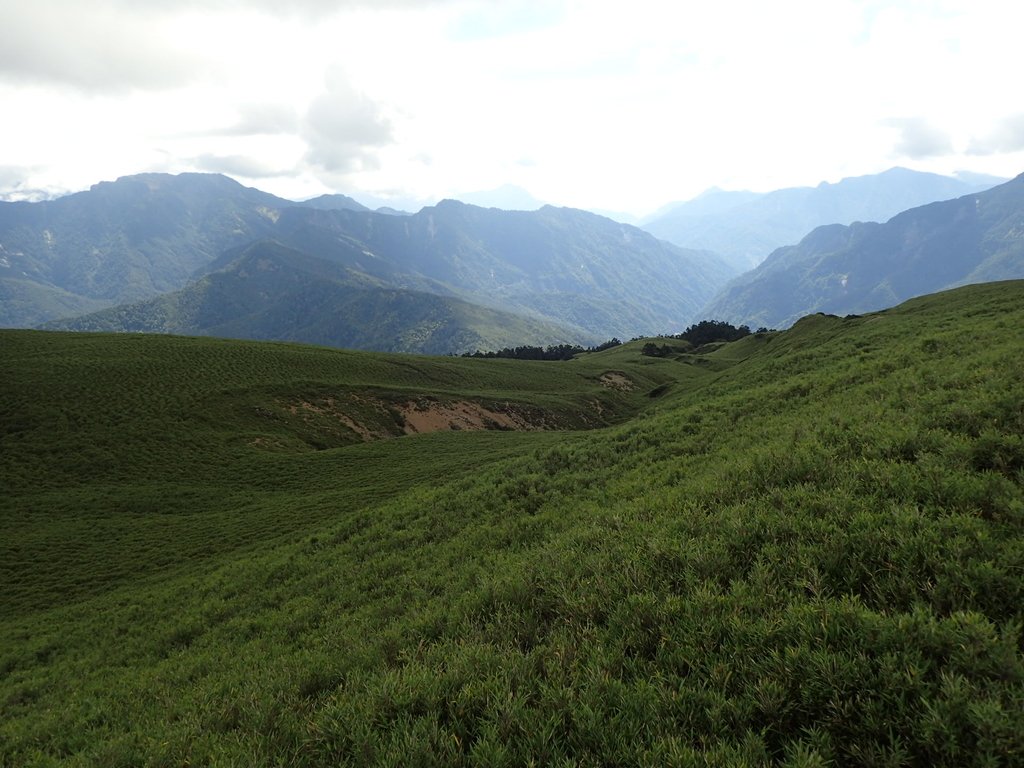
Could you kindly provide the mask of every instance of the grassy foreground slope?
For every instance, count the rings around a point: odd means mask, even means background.
[[[69,468],[94,432],[111,429],[93,378],[79,376],[82,409],[51,401],[46,377],[67,368],[68,351],[38,351],[51,336],[5,336],[5,368],[16,371],[35,359],[36,400],[18,401],[4,383],[4,463],[19,472],[3,506],[4,526],[23,525],[16,551],[66,498],[62,519],[113,517],[104,496],[169,483],[150,511],[122,508],[118,516],[150,524],[162,509],[179,534],[203,517],[264,521],[248,543],[148,575],[137,558],[125,578],[55,601],[51,585],[23,576],[18,597],[5,603],[0,638],[0,761],[20,765],[480,765],[571,764],[1014,765],[1024,760],[1024,366],[1021,362],[1024,283],[975,285],[857,318],[808,317],[783,334],[744,339],[699,359],[640,360],[637,344],[579,361],[500,369],[503,391],[552,403],[555,376],[577,407],[607,369],[650,379],[632,393],[600,389],[628,412],[646,392],[664,393],[627,424],[589,432],[441,433],[312,450],[299,436],[266,449],[251,445],[254,427],[232,404],[276,387],[268,374],[253,389],[225,363],[226,383],[211,392],[201,377],[163,388],[149,406],[181,415],[160,438],[139,425],[139,450],[124,449],[101,471]],[[323,350],[253,345],[253,356],[320,387],[330,378],[300,368]],[[452,390],[486,391],[484,361],[423,361]],[[68,418],[63,440],[45,441],[23,415],[30,404]],[[388,487],[377,495],[336,476],[351,461]],[[135,364],[140,387],[156,380],[171,349],[161,347],[144,376]],[[194,344],[213,351],[210,341],[166,340],[192,365]],[[129,435],[148,410],[138,405],[118,428]],[[136,544],[122,522],[120,545],[131,558]],[[166,540],[188,562],[192,548]],[[406,478],[419,461],[429,477]],[[196,496],[176,499],[173,482]],[[448,365],[468,380],[456,387]]]
[[[69,601],[159,572],[191,568],[196,562],[315,526],[419,484],[432,484],[554,437],[508,430],[584,429],[603,425],[635,413],[649,389],[703,373],[631,356],[620,373],[629,388],[607,386],[608,355],[570,365],[374,354],[292,345],[176,337],[0,331],[6,373],[0,405],[0,462],[7,498],[0,503],[5,536],[0,543],[1,609],[21,611]],[[387,439],[433,428],[441,431],[407,440]],[[501,434],[460,434],[474,427],[490,427]]]

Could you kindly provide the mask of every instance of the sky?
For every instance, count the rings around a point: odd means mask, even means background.
[[[896,165],[940,173],[967,171],[1013,177],[1024,171],[1024,100],[1020,95],[1020,32],[1024,27],[1024,3],[992,0],[879,2],[846,0],[629,0],[0,0],[0,199],[33,199],[89,188],[93,183],[139,172],[216,172],[292,200],[343,192],[362,202],[411,210],[447,198],[514,184],[549,204],[644,215],[670,202],[690,199],[709,187],[766,191],[879,172]]]

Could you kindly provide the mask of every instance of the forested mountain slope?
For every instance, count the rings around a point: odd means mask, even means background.
[[[564,343],[595,343],[595,337],[532,318],[475,305],[452,296],[391,287],[386,282],[337,263],[314,258],[274,241],[258,241],[235,252],[228,266],[206,276],[183,289],[151,299],[43,326],[59,330],[166,333],[263,340],[295,341],[343,348],[426,354],[454,354],[526,344],[540,346]]]
[[[964,284],[1024,277],[1024,175],[990,190],[905,211],[883,224],[870,223],[822,227],[811,233],[797,245],[778,249],[759,267],[735,279],[699,313],[703,316],[758,326],[785,327],[803,315],[817,311],[841,314],[866,312],[892,306],[909,298]]]
[[[556,326],[564,340],[606,339],[680,330],[695,319],[693,314],[736,272],[712,253],[685,250],[658,240],[641,230],[581,211],[546,207],[538,211],[501,211],[447,201],[406,217],[374,212],[338,195],[297,204],[242,186],[224,176],[147,174],[96,185],[89,191],[43,203],[0,203],[0,326],[36,326],[110,306],[140,301],[185,288],[187,284],[231,265],[243,247],[273,239],[307,258],[336,262],[359,288],[371,281],[377,288],[428,293],[527,317],[514,322]],[[357,338],[360,328],[376,322],[372,306],[361,316],[349,305],[353,326],[334,335]],[[288,325],[267,332],[242,325],[241,336],[252,338],[297,338]],[[303,313],[303,296],[292,295],[292,312]],[[156,317],[144,325],[157,328],[161,321]]]

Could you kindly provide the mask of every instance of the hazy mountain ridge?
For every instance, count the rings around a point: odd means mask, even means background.
[[[99,310],[110,305],[109,301],[93,299],[75,294],[54,286],[46,285],[28,279],[0,278],[0,327],[32,327],[43,323],[55,316],[70,317]]]
[[[700,313],[706,317],[783,328],[811,311],[844,314],[871,311],[892,306],[906,299],[965,284],[1024,277],[1024,174],[1011,181],[989,190],[908,210],[883,223],[861,223],[823,226],[811,232],[797,245],[777,249],[757,268],[734,279]]]
[[[116,327],[261,338],[283,338],[382,349],[461,351],[495,338],[500,344],[579,343],[672,332],[704,317],[769,326],[786,325],[808,311],[858,312],[892,305],[908,297],[962,283],[1018,276],[1014,250],[997,250],[983,259],[973,250],[977,223],[961,212],[947,221],[936,215],[920,221],[911,236],[878,234],[876,223],[823,227],[725,288],[734,271],[713,253],[687,250],[658,239],[646,231],[583,211],[545,206],[536,211],[491,210],[448,199],[404,217],[369,210],[347,196],[321,196],[307,206],[250,189],[222,176],[145,174],[96,185],[90,191],[44,203],[0,205],[0,318],[8,325],[40,324],[53,318],[128,302],[131,308],[59,327]],[[793,225],[786,212],[801,205],[805,217],[891,206],[903,197],[965,184],[961,180],[895,169],[884,174],[764,195],[711,191],[682,208],[695,223],[752,211],[777,228]],[[283,272],[298,276],[307,296],[287,281],[265,283],[257,309],[245,311],[254,282],[236,262],[250,244],[276,240],[294,263]],[[928,243],[962,243],[958,258],[944,250],[941,269],[914,256],[904,268],[882,275],[917,238]],[[860,264],[842,266],[839,253],[866,250]],[[214,286],[227,314],[219,319],[210,316]],[[403,317],[417,328],[404,337],[390,322]],[[374,342],[365,342],[340,327],[343,318]],[[499,325],[523,333],[521,339],[493,332]],[[316,305],[324,320],[316,322],[301,304]],[[197,302],[205,308],[202,317],[192,317],[185,308]],[[381,301],[393,307],[387,322],[379,322]],[[174,289],[184,292],[151,303],[148,299]],[[451,340],[449,349],[434,343],[441,337]],[[451,300],[478,305],[472,312]],[[344,308],[333,312],[327,295]]]
[[[50,323],[45,328],[57,330],[170,333],[261,340],[295,341],[355,349],[430,354],[450,354],[526,343],[541,346],[580,339],[580,334],[513,314],[484,308],[452,297],[394,288],[368,274],[296,251],[274,241],[259,241],[238,251],[229,266],[204,277],[181,290],[138,303],[115,307],[78,318]]]
[[[303,243],[317,242],[317,252],[359,243],[363,247],[361,268],[378,275],[398,264],[408,280],[416,279],[446,286],[454,294],[476,303],[543,316],[553,321],[574,325],[596,336],[635,336],[687,325],[712,286],[723,285],[732,272],[715,254],[688,251],[658,240],[642,230],[582,211],[546,206],[535,213],[481,208],[454,201],[444,201],[403,218],[354,214],[347,210],[314,217],[300,210],[287,211],[280,220],[281,239],[293,247],[309,250]],[[594,306],[594,316],[588,319],[587,306]],[[607,312],[610,305],[617,307],[613,316]]]
[[[533,211],[543,207],[546,203],[533,196],[528,190],[513,184],[505,184],[494,189],[484,190],[459,194],[456,199],[467,204],[487,208],[495,208],[503,210]]]
[[[314,208],[322,210],[345,210],[370,211],[371,209],[352,198],[346,195],[340,194],[325,194],[302,201],[298,204],[304,207]]]
[[[12,280],[30,281],[42,287],[38,290],[76,295],[85,305],[99,303],[108,305],[140,299],[179,287],[226,249],[271,234],[279,210],[294,203],[242,185],[222,175],[184,174],[174,177],[161,174],[144,174],[96,184],[90,190],[49,201],[34,203],[0,203],[0,283]],[[4,318],[11,325],[31,324],[53,318],[60,308],[43,305],[27,309],[21,314]]]
[[[688,253],[638,230],[585,212],[547,207],[538,212],[508,212],[447,201],[406,218],[348,210],[315,210],[296,206],[281,211],[275,226],[276,239],[289,250],[290,257],[306,265],[315,253],[317,263],[338,270],[330,280],[358,286],[417,292],[476,304],[487,317],[500,313],[508,333],[478,335],[481,349],[486,339],[500,338],[500,346],[522,343],[590,343],[615,336],[628,337],[684,326],[713,286],[724,284],[729,272],[713,255]],[[132,305],[127,325],[120,313],[109,311],[75,321],[54,322],[48,327],[219,333],[247,338],[289,338],[337,344],[350,334],[334,333],[332,341],[310,336],[297,327],[283,325],[274,336],[245,326],[242,314],[226,329],[202,322],[172,329],[161,322],[163,300]],[[231,249],[209,266],[215,272],[199,282],[206,285],[224,270],[239,278],[238,249]],[[263,288],[282,302],[286,283],[272,282]],[[397,349],[391,343],[375,346],[356,342],[356,348]],[[304,301],[300,293],[291,292],[287,301]],[[157,314],[150,322],[140,316],[149,310]],[[475,327],[493,327],[492,321],[477,321]],[[176,295],[170,300],[177,306],[186,298]],[[465,351],[461,343],[445,351]],[[265,318],[261,317],[258,329],[265,329]]]
[[[678,201],[666,204],[648,216],[644,217],[641,227],[646,228],[646,225],[667,218],[681,217],[692,218],[723,213],[748,202],[761,198],[764,194],[745,190],[724,190],[718,187],[713,187],[706,190],[696,197],[686,201]]]
[[[97,185],[90,191],[34,207],[11,203],[0,217],[0,246],[17,256],[2,263],[10,279],[36,281],[43,289],[19,292],[23,298],[7,307],[8,325],[38,324],[72,312],[151,298],[156,294],[183,288],[187,281],[226,267],[246,244],[272,238],[299,253],[329,261],[379,281],[378,287],[432,293],[532,317],[543,326],[559,325],[575,342],[652,333],[686,326],[693,314],[734,273],[713,254],[690,252],[660,241],[642,230],[581,211],[546,207],[534,212],[489,210],[449,200],[407,216],[373,212],[345,196],[324,196],[304,205],[248,189],[225,177],[197,175],[173,176],[150,174]],[[46,298],[45,306],[25,306],[38,296]],[[81,307],[59,291],[83,297]],[[159,327],[157,319],[142,326]],[[523,342],[538,338],[533,332]]]
[[[893,167],[884,173],[844,179],[834,184],[823,182],[817,186],[788,188],[763,194],[712,190],[687,203],[683,203],[644,224],[643,228],[656,236],[685,247],[713,250],[743,270],[755,266],[778,247],[794,244],[816,227],[831,224],[848,224],[858,221],[885,221],[903,211],[929,203],[982,191],[1006,180],[970,175],[957,178]]]

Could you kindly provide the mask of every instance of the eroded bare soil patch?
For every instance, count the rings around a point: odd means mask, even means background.
[[[539,430],[567,428],[567,420],[535,406],[510,402],[485,404],[467,399],[448,400],[432,396],[421,396],[413,399],[391,398],[363,393],[344,393],[339,395],[304,399],[279,403],[287,419],[297,419],[308,443],[319,446],[372,441],[439,431],[478,430]],[[252,442],[253,447],[265,447],[262,440]]]
[[[608,371],[601,375],[599,379],[600,383],[607,388],[626,392],[635,390],[637,386],[630,378],[621,372],[613,371]]]
[[[445,402],[425,398],[402,404],[398,408],[405,421],[405,434],[423,433],[446,430],[482,430],[489,429],[512,430],[530,430],[545,429],[544,424],[508,406],[501,410],[493,409],[471,401],[455,401]]]

